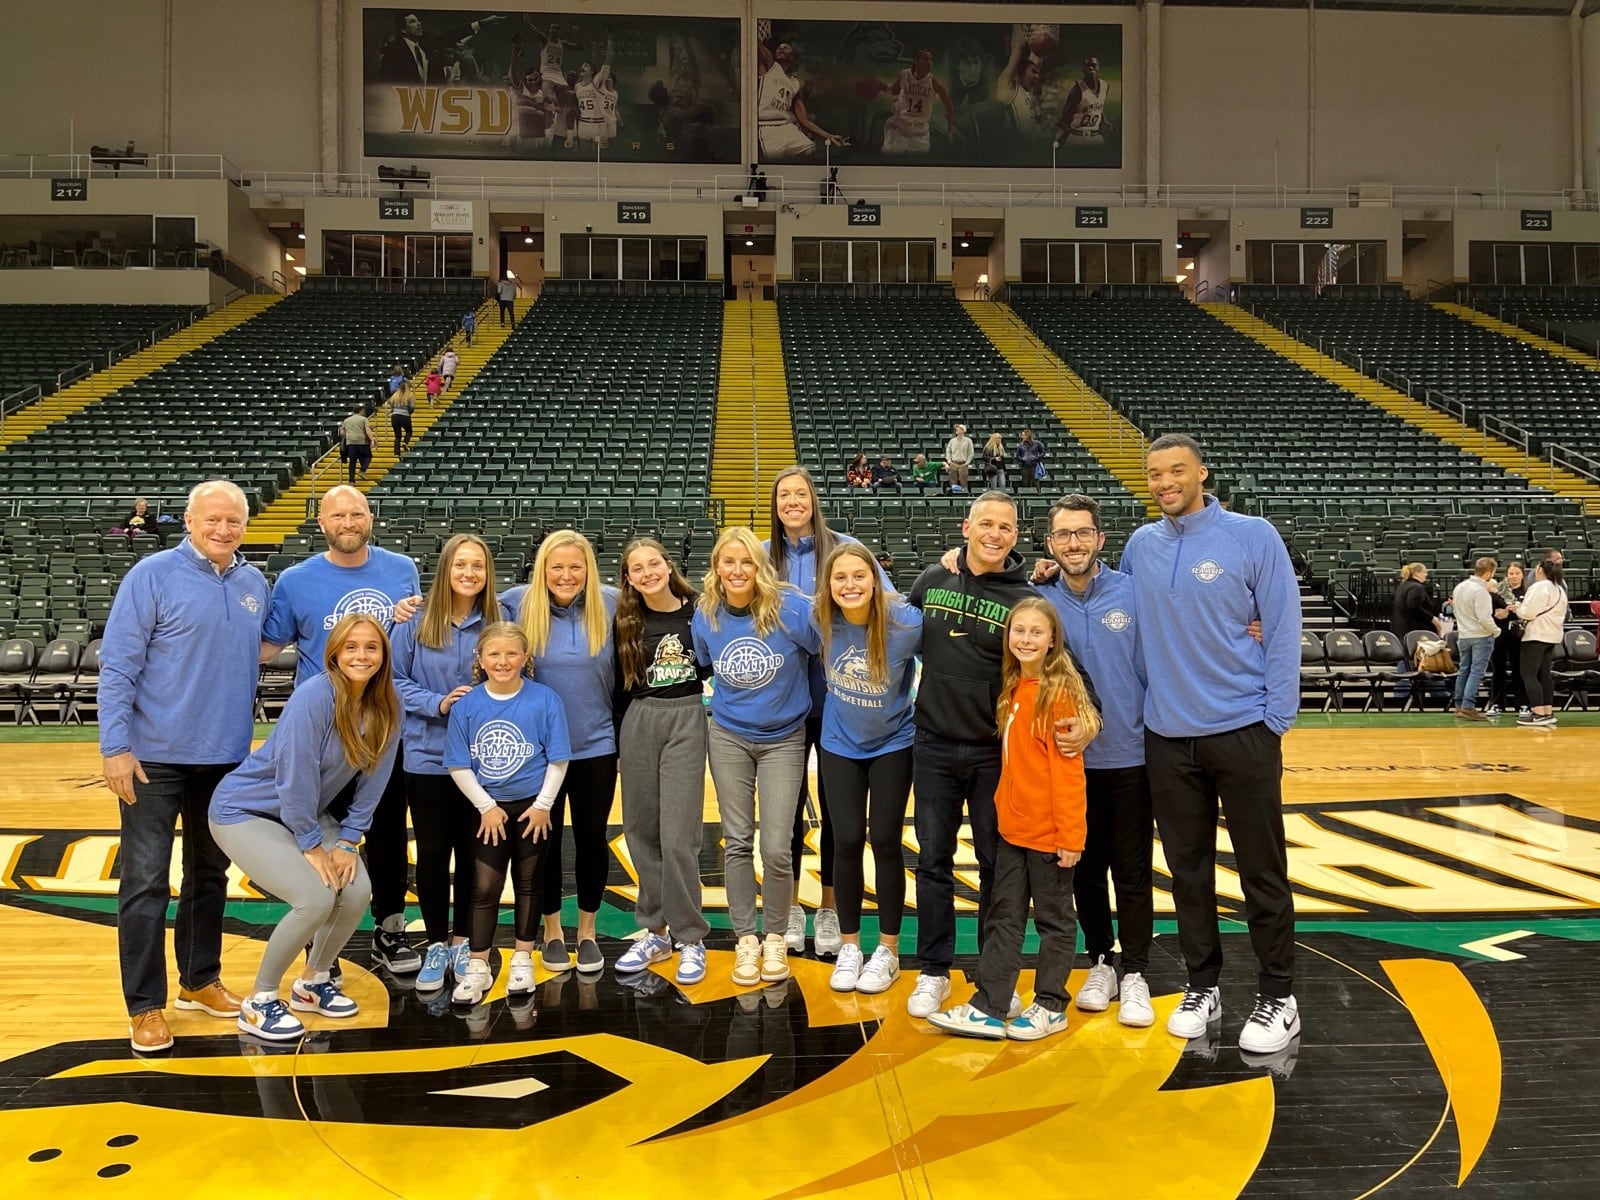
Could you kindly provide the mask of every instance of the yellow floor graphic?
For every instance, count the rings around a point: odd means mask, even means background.
[[[771,485],[779,472],[797,461],[776,301],[738,301],[725,302],[710,488],[713,500],[723,501],[726,524],[751,524],[762,537],[768,533]]]

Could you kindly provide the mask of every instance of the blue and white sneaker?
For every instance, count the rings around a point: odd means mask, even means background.
[[[468,972],[471,960],[471,949],[470,942],[464,941],[450,946],[450,974],[452,979],[458,982],[464,979]]]
[[[1001,1019],[987,1015],[969,1004],[959,1004],[947,1010],[934,1013],[927,1018],[930,1024],[946,1032],[962,1036],[989,1040],[1004,1041],[1007,1037],[1007,1023]]]
[[[1066,1013],[1047,1009],[1036,1002],[1030,1005],[1018,1016],[1006,1024],[1005,1033],[1009,1039],[1021,1041],[1036,1041],[1065,1030],[1068,1024]]]
[[[653,964],[664,961],[673,955],[673,945],[668,937],[647,931],[642,937],[638,938],[616,962],[615,969],[618,974],[631,974],[645,970]]]
[[[330,979],[324,982],[312,983],[297,980],[291,990],[290,1007],[297,1011],[318,1013],[333,1018],[347,1018],[355,1016],[359,1010],[358,1003],[343,994],[338,984]]]
[[[706,950],[703,942],[681,945],[680,961],[676,975],[676,982],[683,985],[694,985],[703,981],[706,973]]]
[[[423,958],[423,964],[416,977],[415,985],[418,992],[430,992],[443,988],[451,963],[451,955],[448,947],[442,942],[433,942],[427,946]]]
[[[282,1042],[299,1040],[305,1033],[305,1026],[290,1013],[288,1004],[276,997],[266,1000],[251,997],[243,1000],[237,1022],[240,1030],[253,1036],[267,1041]]]

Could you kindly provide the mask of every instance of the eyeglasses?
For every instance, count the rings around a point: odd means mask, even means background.
[[[1093,545],[1101,531],[1093,526],[1088,528],[1051,531],[1048,536],[1050,541],[1065,544]]]

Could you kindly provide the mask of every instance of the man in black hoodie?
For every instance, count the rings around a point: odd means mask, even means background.
[[[998,832],[994,797],[1001,771],[1001,751],[996,721],[1005,625],[1014,603],[1035,593],[1021,555],[1014,552],[1018,534],[1016,502],[1005,492],[988,491],[974,499],[962,529],[967,543],[953,572],[936,563],[921,574],[906,598],[923,611],[923,665],[915,712],[916,735],[914,761],[915,827],[920,849],[917,870],[918,950],[922,970],[907,1005],[910,1015],[923,1018],[941,1009],[950,994],[949,974],[955,951],[954,856],[964,807],[967,812],[979,868],[979,918],[988,905]],[[1072,722],[1056,736],[1062,752],[1080,753],[1085,743]],[[1076,658],[1075,662],[1094,698],[1092,682]]]

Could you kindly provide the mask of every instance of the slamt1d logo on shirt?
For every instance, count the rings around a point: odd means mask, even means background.
[[[741,637],[730,641],[714,664],[720,682],[739,689],[757,689],[771,682],[785,662],[785,656],[775,652],[764,642],[757,638]]]
[[[1132,627],[1134,621],[1130,613],[1120,609],[1112,609],[1103,616],[1100,623],[1108,630],[1114,633],[1121,633]]]
[[[870,668],[864,648],[852,646],[842,650],[827,667],[828,682],[840,692],[839,698],[852,705],[871,708],[881,708],[888,689],[887,683],[878,683],[871,678]]]
[[[245,594],[240,599],[241,606],[252,615],[255,615],[261,611],[262,606],[258,597],[253,594]]]
[[[1191,570],[1191,574],[1201,583],[1210,584],[1223,576],[1224,570],[1222,566],[1213,560],[1207,559],[1196,564]]]
[[[478,767],[479,778],[484,781],[497,782],[514,777],[525,763],[538,752],[538,747],[526,741],[520,729],[512,721],[490,720],[478,729],[471,747],[471,754]]]
[[[378,622],[387,633],[392,628],[394,618],[395,602],[391,597],[379,590],[370,588],[358,588],[347,593],[337,601],[332,612],[323,621],[325,631],[331,631],[345,616],[358,615],[369,617]]]

